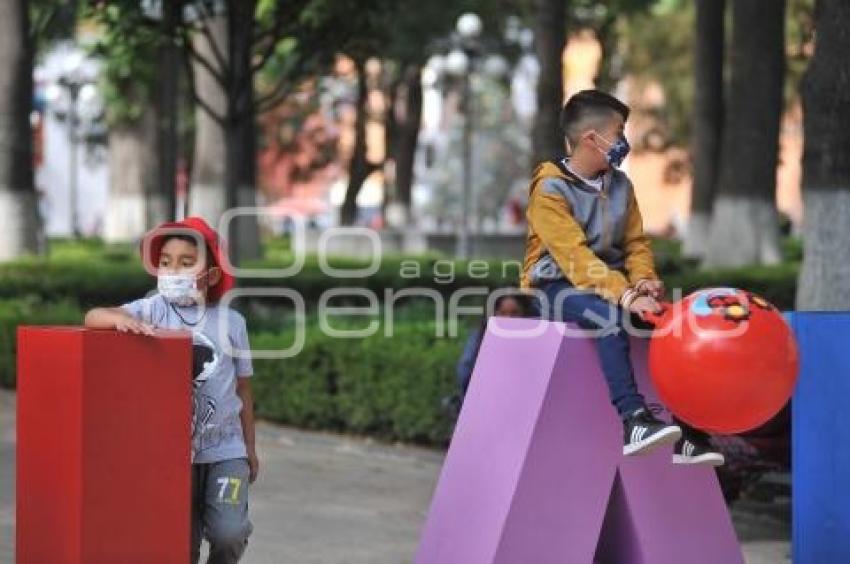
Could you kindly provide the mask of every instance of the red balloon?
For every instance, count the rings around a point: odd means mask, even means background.
[[[792,394],[798,371],[798,354],[793,334],[780,312],[766,300],[750,292],[732,288],[711,288],[698,291],[665,308],[664,312],[653,319],[655,326],[649,348],[649,363],[650,373],[660,398],[672,413],[690,425],[711,432],[724,434],[739,433],[758,427],[774,416],[786,403]]]

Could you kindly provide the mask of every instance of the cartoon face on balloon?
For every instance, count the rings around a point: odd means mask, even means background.
[[[694,316],[703,317],[718,315],[729,321],[740,322],[750,319],[753,306],[763,310],[772,311],[776,309],[763,298],[751,292],[732,288],[711,288],[694,294],[691,303],[691,312]]]

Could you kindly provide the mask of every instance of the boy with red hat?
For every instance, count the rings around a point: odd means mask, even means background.
[[[245,319],[239,313],[219,303],[224,294],[233,287],[233,277],[222,267],[226,254],[224,243],[215,231],[201,218],[191,217],[180,222],[166,223],[149,232],[142,241],[141,252],[145,269],[157,276],[157,292],[119,307],[91,309],[84,318],[86,327],[153,335],[155,328],[191,330],[193,337],[192,500],[192,563],[199,561],[201,538],[206,537],[210,545],[208,564],[237,563],[244,552],[252,527],[248,514],[248,484],[256,480],[258,465],[254,437],[253,401],[249,379],[253,373]]]

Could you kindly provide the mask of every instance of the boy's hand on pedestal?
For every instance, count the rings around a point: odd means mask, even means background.
[[[129,316],[128,317],[115,321],[115,329],[121,332],[139,334],[150,336],[154,336],[154,327]]]

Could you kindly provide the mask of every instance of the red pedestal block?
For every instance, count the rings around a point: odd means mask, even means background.
[[[149,337],[69,327],[19,327],[18,332],[17,459],[17,564],[185,564],[189,558],[190,500],[191,339],[189,333],[165,332]]]

